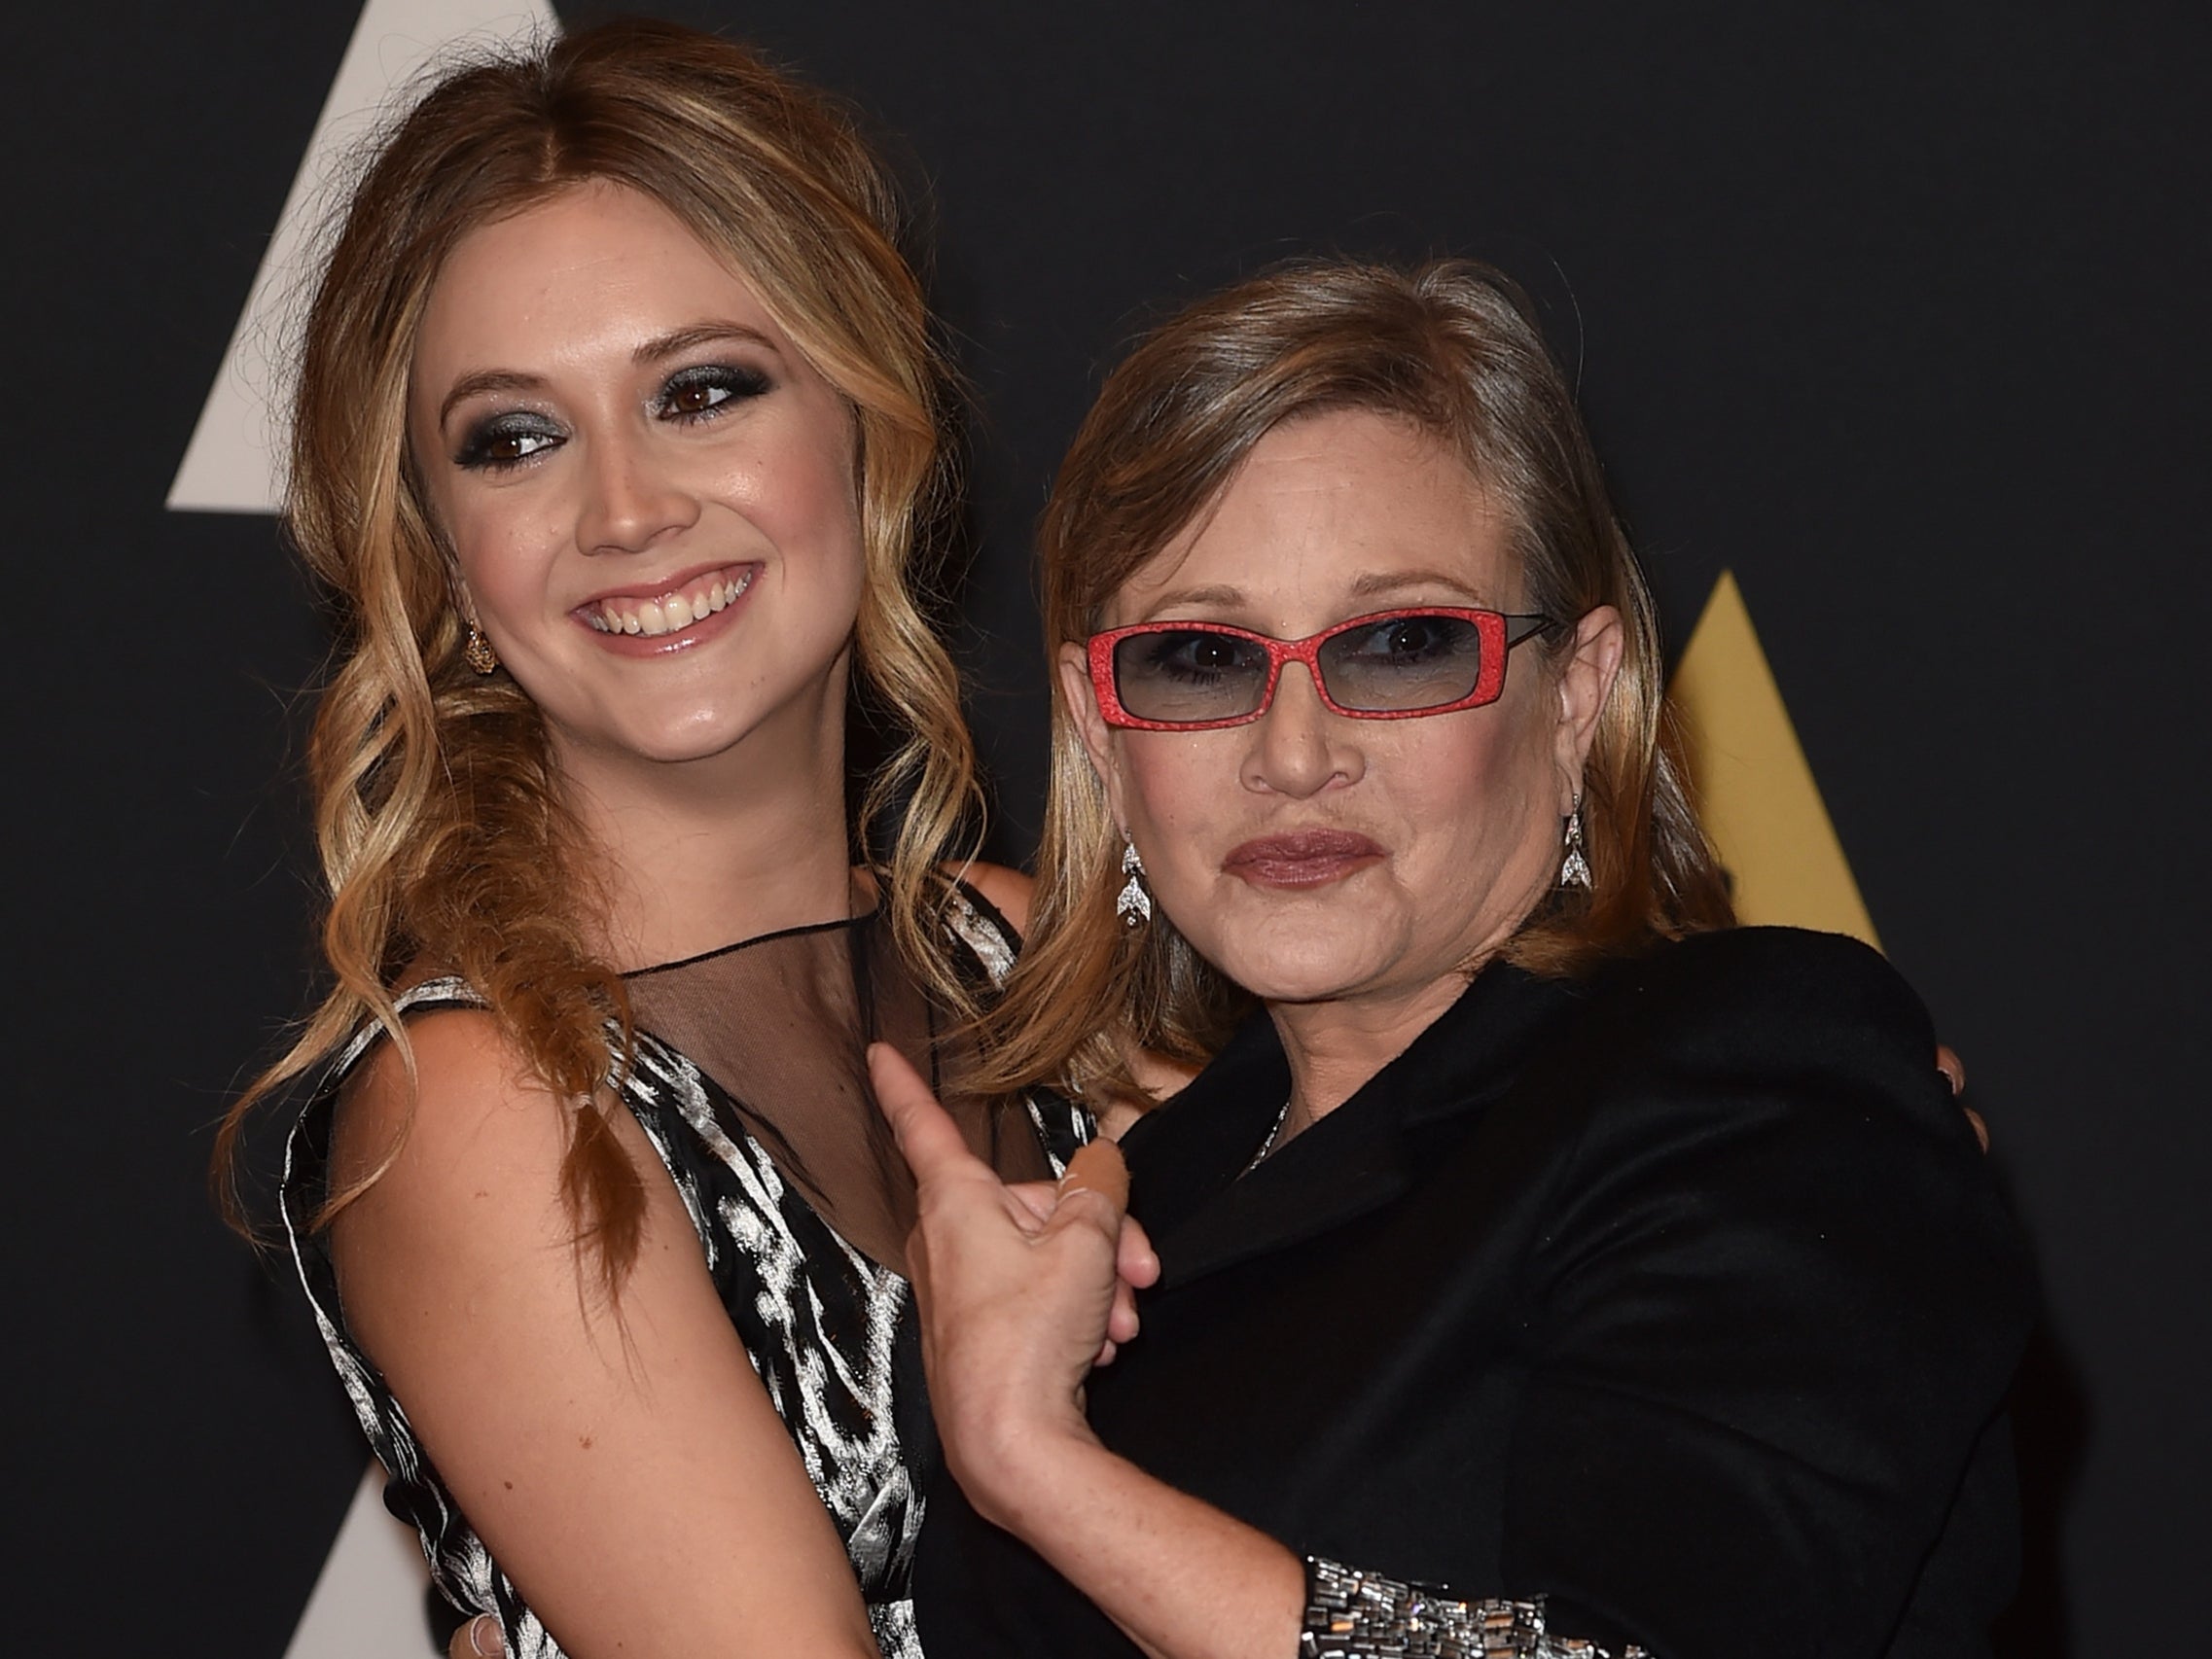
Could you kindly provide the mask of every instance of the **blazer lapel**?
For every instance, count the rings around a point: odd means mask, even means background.
[[[1134,1208],[1160,1253],[1165,1289],[1318,1235],[1390,1203],[1416,1183],[1422,1165],[1408,1132],[1484,1109],[1513,1082],[1532,1045],[1579,997],[1573,985],[1537,979],[1507,965],[1493,965],[1404,1051],[1335,1112],[1246,1173],[1289,1093],[1289,1071],[1270,1020],[1259,1014],[1193,1083],[1128,1135]]]
[[[1288,1065],[1268,1015],[1263,1009],[1252,1014],[1203,1071],[1183,1089],[1132,1125],[1121,1144],[1131,1172],[1131,1210],[1157,1241],[1174,1231],[1237,1177],[1264,1143],[1290,1089]]]
[[[1162,1262],[1161,1288],[1170,1288],[1337,1227],[1398,1197],[1411,1185],[1401,1127],[1384,1097],[1363,1101],[1356,1096],[1245,1175],[1240,1164],[1182,1224],[1155,1240]],[[1256,1150],[1266,1132],[1264,1127],[1251,1146]]]

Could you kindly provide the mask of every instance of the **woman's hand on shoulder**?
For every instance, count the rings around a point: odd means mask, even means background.
[[[578,1108],[552,1095],[483,1012],[447,1010],[410,1021],[417,1086],[389,1043],[362,1069],[340,1108],[333,1162],[338,1182],[390,1166],[334,1223],[333,1248],[347,1324],[391,1390],[443,1479],[503,1570],[570,1655],[813,1652],[861,1659],[876,1651],[844,1549],[719,1299],[683,1202],[635,1119],[616,1102]],[[600,1110],[645,1188],[639,1253],[612,1298],[589,1242],[580,1241],[559,1194],[568,1125],[575,1110]]]

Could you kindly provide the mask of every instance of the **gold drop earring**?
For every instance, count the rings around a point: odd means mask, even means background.
[[[478,676],[489,676],[499,668],[500,662],[488,639],[472,616],[466,618],[467,631],[463,651],[464,660]]]

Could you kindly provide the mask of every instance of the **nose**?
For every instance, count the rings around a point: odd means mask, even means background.
[[[1250,791],[1306,798],[1336,784],[1357,782],[1364,772],[1364,756],[1351,721],[1332,712],[1322,700],[1310,674],[1302,662],[1285,663],[1270,707],[1247,728],[1253,735],[1242,768],[1242,782]]]
[[[617,432],[590,437],[577,524],[577,544],[587,552],[639,552],[667,535],[691,527],[699,517],[699,498],[686,486],[665,457],[657,454],[648,435],[632,436]]]

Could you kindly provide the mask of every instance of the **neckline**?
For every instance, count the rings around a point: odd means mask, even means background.
[[[1542,978],[1494,958],[1439,1015],[1338,1108],[1256,1160],[1253,1154],[1291,1091],[1290,1070],[1278,1032],[1265,1007],[1258,1009],[1185,1089],[1143,1117],[1124,1141],[1141,1216],[1158,1243],[1187,1218],[1253,1176],[1256,1182],[1281,1180],[1279,1166],[1339,1165],[1349,1146],[1459,1113],[1485,1101],[1516,1072],[1527,1042],[1544,1031],[1563,1004],[1585,994],[1579,980]],[[1308,1141],[1321,1149],[1298,1151]]]
[[[873,920],[880,913],[879,906],[873,906],[850,916],[792,926],[750,936],[682,958],[624,971],[619,976],[626,982],[691,967],[778,940],[852,928]]]

